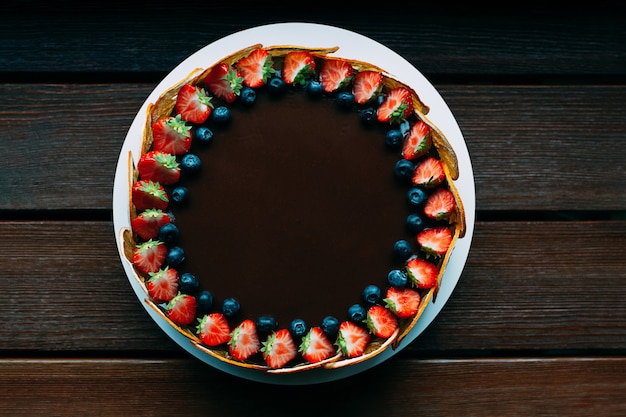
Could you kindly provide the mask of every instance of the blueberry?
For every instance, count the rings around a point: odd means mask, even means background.
[[[279,97],[283,95],[286,91],[287,86],[283,79],[279,77],[274,77],[269,80],[267,86],[267,90],[271,96],[275,97]]]
[[[412,249],[408,241],[404,240],[399,240],[394,244],[393,251],[394,255],[398,260],[403,262],[409,259],[412,254]]]
[[[189,193],[188,189],[184,186],[176,186],[171,192],[171,201],[177,205],[184,205],[189,199]]]
[[[278,326],[276,319],[272,316],[259,316],[256,322],[257,330],[260,335],[268,335],[273,332],[277,330]]]
[[[415,169],[415,165],[411,161],[404,159],[400,159],[396,164],[394,168],[394,174],[396,178],[402,182],[410,182],[412,178]]]
[[[197,277],[190,273],[186,272],[180,275],[179,288],[180,292],[187,294],[193,294],[198,291],[200,283]]]
[[[179,230],[177,226],[173,223],[167,223],[160,228],[158,235],[158,240],[166,244],[166,246],[172,246],[178,242],[179,234]]]
[[[348,312],[348,319],[356,323],[362,323],[365,319],[367,315],[367,312],[365,308],[361,305],[357,303],[349,307]]]
[[[342,91],[337,94],[336,100],[338,105],[341,109],[348,110],[352,109],[355,103],[355,98],[353,94],[353,93],[346,91]]]
[[[211,143],[213,138],[213,134],[212,130],[207,127],[203,126],[200,126],[194,131],[193,136],[193,140],[198,143],[205,145],[207,145]]]
[[[182,264],[185,260],[185,253],[182,248],[178,246],[174,246],[169,249],[166,255],[165,261],[167,265],[174,268]]]
[[[371,305],[376,304],[381,300],[382,294],[380,287],[372,284],[365,287],[362,294],[362,298],[366,303]]]
[[[219,106],[213,110],[212,114],[211,114],[213,119],[215,123],[220,125],[224,125],[228,124],[231,120],[231,113],[229,108],[224,106]]]
[[[305,90],[309,97],[313,98],[317,98],[322,96],[324,92],[321,82],[320,82],[316,80],[309,80],[306,85]]]
[[[307,333],[308,331],[308,327],[305,321],[301,319],[295,319],[290,323],[289,330],[289,331],[294,338],[300,338],[304,337]]]
[[[337,334],[339,330],[340,322],[336,317],[332,316],[326,316],[323,320],[321,326],[322,329],[325,334],[334,339]]]
[[[201,161],[198,155],[190,153],[187,153],[182,157],[180,162],[181,170],[187,174],[193,175],[197,174],[200,170],[201,166]]]
[[[425,226],[424,220],[419,214],[413,213],[408,216],[405,223],[408,231],[413,234],[416,234],[423,230]]]
[[[378,123],[377,115],[376,110],[377,109],[369,107],[360,111],[359,114],[360,120],[363,125],[367,127],[371,127]]]
[[[253,89],[249,87],[244,87],[241,91],[239,96],[242,103],[246,106],[250,106],[254,104],[256,100],[256,91]]]
[[[208,313],[211,309],[213,304],[213,295],[207,290],[202,290],[197,297],[197,304],[196,306],[198,314],[201,315]]]
[[[225,317],[233,317],[237,315],[240,311],[240,303],[234,298],[226,298],[223,302],[222,307],[222,311]]]
[[[416,187],[412,187],[407,193],[408,201],[411,206],[416,208],[420,207],[424,204],[428,197],[427,193],[423,189]]]
[[[403,137],[405,137],[409,135],[411,129],[411,125],[409,121],[407,120],[405,120],[399,124],[399,129]]]
[[[403,143],[404,137],[400,129],[392,129],[387,132],[385,138],[385,145],[390,149],[399,149]]]
[[[387,278],[388,283],[392,286],[397,287],[402,287],[406,286],[408,281],[408,277],[405,271],[398,269],[394,269],[389,272]]]

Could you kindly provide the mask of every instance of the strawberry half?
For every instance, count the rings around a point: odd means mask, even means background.
[[[348,61],[337,59],[326,59],[322,65],[319,76],[324,92],[331,93],[342,88],[351,82],[354,70]]]
[[[263,344],[261,351],[263,353],[263,357],[269,367],[273,369],[280,368],[282,367],[292,360],[296,358],[298,351],[290,333],[287,329],[281,329],[272,333]]]
[[[320,327],[312,327],[309,331],[303,338],[299,348],[299,350],[306,361],[312,363],[316,363],[324,360],[330,357],[336,353],[336,349],[332,342],[328,338],[328,337]]]
[[[148,209],[138,214],[135,218],[132,219],[131,224],[132,231],[140,237],[145,240],[156,238],[162,226],[171,222],[171,219],[168,214],[159,209]]]
[[[169,199],[164,188],[159,183],[148,180],[139,180],[132,185],[131,193],[132,201],[138,211],[143,211],[152,208],[163,210],[165,210],[169,203]]]
[[[406,267],[409,278],[415,287],[422,289],[426,289],[433,288],[437,283],[437,279],[439,272],[439,268],[434,264],[423,259],[417,258],[412,258],[407,263]]]
[[[313,56],[307,51],[291,51],[285,55],[282,73],[283,79],[287,84],[294,85],[304,85],[309,77],[315,73],[316,65]]]
[[[206,121],[210,115],[213,109],[213,105],[211,102],[211,98],[203,88],[190,84],[186,84],[181,87],[178,93],[176,100],[175,107],[176,112],[181,115],[181,118],[192,123],[200,124]]]
[[[432,148],[432,141],[430,131],[430,127],[422,121],[419,121],[413,125],[407,137],[404,142],[402,150],[402,155],[405,159],[412,160],[420,157],[426,154]]]
[[[452,240],[451,232],[448,227],[438,227],[422,230],[417,236],[417,240],[422,250],[429,254],[437,256],[441,256],[445,254],[449,248]]]
[[[273,61],[267,50],[260,48],[254,50],[247,56],[239,60],[236,65],[237,70],[238,70],[243,78],[243,83],[247,86],[253,88],[259,88],[266,84],[268,80],[275,71],[273,67]]]
[[[167,267],[156,272],[150,273],[150,279],[147,281],[146,286],[148,293],[156,302],[170,302],[178,293],[179,283],[180,279],[177,271]]]
[[[226,343],[230,340],[230,328],[226,317],[221,313],[211,313],[204,316],[199,322],[197,329],[197,333],[204,344],[208,346],[217,346]]]
[[[401,87],[397,87],[390,90],[377,110],[377,119],[383,123],[398,124],[405,120],[413,111],[413,103],[411,93],[407,88]]]
[[[368,309],[366,323],[371,333],[377,337],[388,338],[394,333],[398,326],[398,321],[396,316],[388,309],[380,305],[373,305]]]
[[[196,308],[197,304],[196,299],[194,296],[186,294],[178,293],[175,297],[171,299],[167,305],[167,313],[169,318],[175,323],[182,325],[188,325],[193,323],[196,316]]]
[[[233,103],[240,94],[243,84],[243,79],[237,69],[225,63],[221,63],[212,68],[211,70],[204,80],[204,82],[211,93],[228,103]]]
[[[414,289],[406,287],[390,287],[387,291],[384,301],[387,308],[400,318],[408,318],[414,316],[417,312],[419,308],[421,297],[418,291]]]
[[[364,104],[374,99],[380,92],[382,88],[383,77],[382,73],[375,71],[363,71],[355,74],[352,90],[355,97],[355,102],[358,104]]]
[[[165,260],[167,253],[167,248],[165,244],[157,240],[149,240],[136,246],[133,255],[132,262],[135,267],[140,271],[147,274],[159,271]]]
[[[146,153],[142,154],[137,164],[137,167],[140,179],[147,180],[151,180],[154,182],[158,182],[163,185],[170,185],[179,181],[180,177],[180,166],[173,154],[153,150]]]
[[[442,162],[435,158],[429,156],[420,162],[415,168],[412,179],[413,184],[427,188],[431,188],[439,185],[445,180],[445,171]]]
[[[181,155],[187,153],[190,147],[192,139],[191,132],[191,127],[179,114],[174,117],[170,116],[158,119],[152,126],[153,140],[153,150],[161,151],[175,155]]]
[[[230,355],[235,359],[243,361],[260,351],[261,344],[258,338],[255,321],[248,319],[246,319],[239,324],[232,332],[228,345]]]
[[[437,188],[428,198],[424,207],[424,211],[425,215],[432,219],[439,220],[448,219],[454,210],[456,205],[456,201],[453,193],[446,188]]]
[[[350,321],[345,321],[340,324],[336,345],[345,357],[356,357],[363,354],[371,337],[369,333],[365,328],[361,327]]]

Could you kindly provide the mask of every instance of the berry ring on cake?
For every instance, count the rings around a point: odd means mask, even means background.
[[[447,108],[432,87],[423,89],[408,64],[377,43],[342,29],[310,24],[280,24],[248,30],[208,46],[177,67],[149,97],[130,130],[119,158],[114,195],[114,219],[121,259],[133,288],[149,313],[166,333],[192,354],[225,371],[251,379],[311,383],[344,377],[382,362],[414,339],[434,318],[452,292],[467,257],[474,219],[473,176],[462,137]],[[318,34],[321,28],[334,43]],[[443,124],[431,120],[431,111]]]

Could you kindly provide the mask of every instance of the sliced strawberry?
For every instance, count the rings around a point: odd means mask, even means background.
[[[133,184],[131,192],[132,201],[138,211],[142,211],[153,208],[162,210],[166,209],[169,203],[169,199],[164,188],[159,183],[148,180],[139,180]]]
[[[377,110],[377,118],[380,122],[394,124],[400,123],[406,119],[413,111],[413,103],[411,93],[406,87],[397,87],[390,90]]]
[[[178,293],[179,283],[180,279],[177,270],[166,267],[155,272],[149,273],[150,277],[146,284],[146,287],[149,295],[157,302],[170,302]]]
[[[341,59],[326,59],[322,65],[319,76],[324,92],[331,93],[340,89],[349,84],[352,79],[354,70],[349,62]]]
[[[254,321],[249,319],[246,319],[239,324],[232,332],[228,345],[230,355],[237,360],[243,361],[260,351],[261,344],[258,338],[256,325]]]
[[[208,346],[217,346],[226,343],[230,340],[230,328],[226,317],[221,313],[216,312],[205,315],[200,321],[197,327],[197,333],[204,344]]]
[[[170,216],[166,213],[159,209],[148,209],[138,214],[131,222],[132,231],[140,237],[145,240],[156,238],[162,226],[171,222]]]
[[[361,327],[350,321],[345,321],[340,324],[336,345],[345,357],[356,357],[363,354],[371,337],[369,333],[365,328]]]
[[[236,67],[243,78],[243,83],[249,87],[254,88],[258,88],[266,84],[268,80],[275,71],[273,67],[273,61],[267,50],[260,48],[254,50],[248,55],[237,62]]]
[[[404,142],[402,150],[402,156],[406,159],[413,160],[426,154],[432,148],[432,141],[430,131],[430,127],[422,121],[419,121],[413,125],[407,137]]]
[[[157,240],[149,240],[136,246],[133,255],[132,263],[138,270],[144,273],[151,273],[159,271],[165,260],[167,253],[167,248],[165,244]]]
[[[204,80],[204,82],[211,93],[228,103],[234,102],[240,93],[243,85],[243,78],[237,70],[237,69],[225,63],[221,63],[212,68],[211,70]]]
[[[169,116],[158,119],[152,126],[153,140],[153,150],[161,151],[175,155],[181,155],[187,153],[190,147],[192,139],[191,132],[191,127],[186,121],[182,119],[181,114],[174,117]]]
[[[158,182],[163,185],[170,185],[176,183],[180,178],[180,165],[173,154],[153,150],[146,153],[142,154],[137,164],[137,167],[140,179],[147,180],[151,180],[154,182]]]
[[[281,329],[272,333],[263,344],[261,351],[263,353],[263,357],[269,367],[273,369],[281,368],[297,356],[298,350],[293,340],[291,335],[287,329]]]
[[[186,84],[181,87],[178,93],[176,100],[175,107],[176,112],[181,115],[181,118],[192,123],[200,124],[205,122],[210,115],[213,109],[213,105],[210,97],[203,88],[190,84]]]
[[[430,218],[437,220],[441,220],[448,219],[456,207],[456,201],[453,193],[446,188],[437,188],[428,198],[424,207],[424,213]]]
[[[414,289],[406,287],[390,287],[387,291],[384,301],[387,308],[400,318],[408,318],[414,316],[417,312],[419,308],[421,297],[418,291]]]
[[[287,84],[294,85],[304,85],[309,77],[315,73],[316,65],[313,56],[307,51],[291,51],[285,55],[282,73],[283,79]]]
[[[452,240],[451,232],[448,227],[437,227],[433,228],[425,229],[417,235],[417,240],[422,250],[431,255],[440,256],[445,254],[449,248]]]
[[[398,321],[396,316],[388,309],[380,305],[373,305],[368,309],[366,321],[368,328],[373,335],[383,338],[389,338],[394,333],[398,326]]]
[[[179,293],[172,299],[171,299],[167,305],[167,313],[169,318],[175,323],[182,325],[188,325],[193,323],[196,316],[196,310],[197,304],[195,296]]]
[[[355,75],[352,90],[357,104],[364,104],[374,99],[380,92],[382,88],[383,76],[380,72],[374,71],[361,71]]]
[[[420,258],[412,258],[407,263],[406,267],[408,276],[415,287],[422,289],[432,288],[437,284],[437,280],[439,269],[435,264]]]
[[[427,188],[431,188],[439,185],[445,180],[445,173],[442,162],[433,157],[429,156],[420,162],[415,168],[412,179],[413,184]]]
[[[303,338],[299,348],[299,350],[305,360],[311,363],[317,363],[330,357],[336,353],[336,349],[332,342],[328,338],[328,337],[320,327],[312,327],[309,331]]]

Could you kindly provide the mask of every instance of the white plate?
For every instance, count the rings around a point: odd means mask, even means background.
[[[209,365],[236,376],[261,382],[291,385],[320,383],[344,378],[364,371],[388,359],[412,342],[435,318],[442,309],[452,293],[459,279],[468,256],[473,233],[475,217],[475,192],[473,172],[469,155],[464,139],[453,115],[441,96],[420,72],[401,56],[379,43],[362,35],[338,27],[308,23],[280,23],[251,28],[225,37],[206,46],[189,57],[168,74],[147,98],[130,127],[121,150],[116,171],[113,194],[113,219],[119,254],[131,285],[141,303],[152,318],[167,335],[188,352]],[[265,46],[286,45],[326,48],[340,46],[334,56],[369,62],[385,70],[414,89],[430,110],[428,117],[445,135],[457,154],[460,175],[455,184],[458,189],[465,208],[467,230],[465,236],[457,241],[444,274],[436,302],[430,302],[416,325],[395,350],[388,348],[371,360],[336,369],[317,369],[301,372],[273,375],[257,370],[243,368],[227,364],[195,348],[188,339],[173,328],[143,301],[147,295],[134,277],[131,263],[124,257],[121,231],[130,228],[128,200],[128,155],[131,150],[136,162],[140,154],[141,142],[148,104],[156,101],[163,92],[188,76],[195,68],[206,68],[233,52],[258,43]]]

